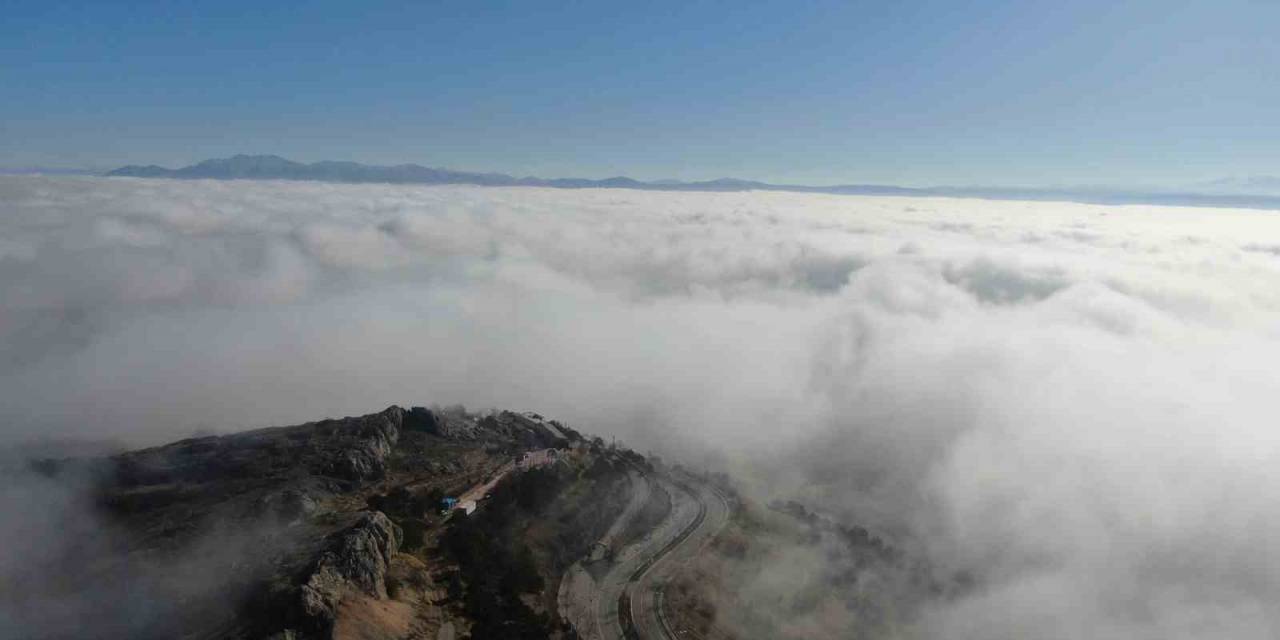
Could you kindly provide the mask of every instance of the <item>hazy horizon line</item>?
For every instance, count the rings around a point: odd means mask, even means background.
[[[636,190],[726,192],[757,190],[845,195],[869,195],[915,197],[949,197],[1003,200],[1040,200],[1112,205],[1135,204],[1280,210],[1280,193],[1267,193],[1268,188],[1280,189],[1280,177],[1264,175],[1232,176],[1199,182],[1185,187],[1165,187],[1145,185],[1071,184],[1012,185],[995,183],[948,184],[924,186],[907,186],[893,183],[851,182],[832,184],[781,183],[728,176],[702,180],[657,179],[641,180],[622,174],[603,178],[547,177],[427,165],[411,162],[392,164],[375,164],[344,160],[296,161],[277,154],[242,154],[205,159],[175,168],[154,164],[127,164],[108,169],[90,168],[25,166],[0,166],[0,175],[31,175],[235,180],[287,180],[357,184],[474,184],[478,186],[526,186],[577,189],[586,188],[624,188]],[[453,174],[454,178],[429,181],[409,179],[391,180],[296,176],[132,175],[128,171],[158,170],[170,175],[193,170],[204,165],[235,160],[249,161],[276,160],[308,168],[324,165],[344,165],[369,170],[413,169]],[[1234,183],[1262,188],[1262,192],[1230,191],[1213,191],[1214,186],[1228,186]],[[494,177],[510,183],[471,182],[466,178]]]

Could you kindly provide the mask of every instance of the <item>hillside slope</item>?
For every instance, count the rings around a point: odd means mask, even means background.
[[[10,480],[62,490],[60,523],[46,556],[25,562],[16,582],[0,586],[0,627],[17,638],[330,638],[563,637],[572,632],[556,614],[555,595],[560,573],[609,527],[626,502],[627,470],[644,459],[534,414],[392,407],[375,414],[182,441],[106,458],[35,461]],[[481,491],[472,514],[459,510],[442,513],[442,498]]]

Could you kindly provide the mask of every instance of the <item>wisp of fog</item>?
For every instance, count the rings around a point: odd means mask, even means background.
[[[393,404],[450,403],[537,411],[645,450],[720,464],[760,498],[786,497],[887,532],[941,568],[974,576],[976,588],[925,607],[912,634],[940,638],[1273,638],[1280,630],[1280,560],[1270,536],[1280,528],[1280,436],[1273,424],[1280,377],[1280,220],[1267,211],[754,192],[714,193],[153,180],[23,176],[0,178],[0,444],[76,437],[153,444],[194,434],[366,413]]]

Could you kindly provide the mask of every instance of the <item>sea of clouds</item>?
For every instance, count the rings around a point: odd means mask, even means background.
[[[152,444],[192,434],[367,413],[391,404],[453,404],[535,410],[662,455],[707,460],[729,468],[759,496],[797,498],[842,518],[873,525],[946,571],[966,571],[980,585],[963,597],[927,606],[911,635],[945,638],[1273,638],[1280,634],[1280,560],[1273,537],[1280,528],[1280,373],[1280,213],[1261,211],[773,193],[707,193],[187,181],[0,176],[0,444],[75,437]],[[20,530],[14,510],[6,509],[3,530]]]

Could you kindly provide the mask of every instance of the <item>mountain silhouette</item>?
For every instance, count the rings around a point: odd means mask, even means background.
[[[664,180],[648,182],[622,176],[601,179],[517,177],[505,174],[461,171],[410,164],[390,165],[369,165],[347,161],[296,162],[276,155],[242,155],[220,159],[211,159],[177,169],[171,169],[154,165],[129,165],[107,172],[107,176],[120,177],[235,180],[239,179],[321,181],[326,182],[443,185],[451,184],[505,187],[524,186],[569,189],[606,188],[665,191],[736,192],[759,190],[847,195],[902,196],[931,196],[1009,200],[1065,201],[1112,205],[1137,204],[1268,209],[1280,209],[1280,194],[1196,193],[1169,191],[1138,191],[1105,188],[941,187],[925,188],[862,184],[819,186],[779,184],[729,178],[691,182]]]

